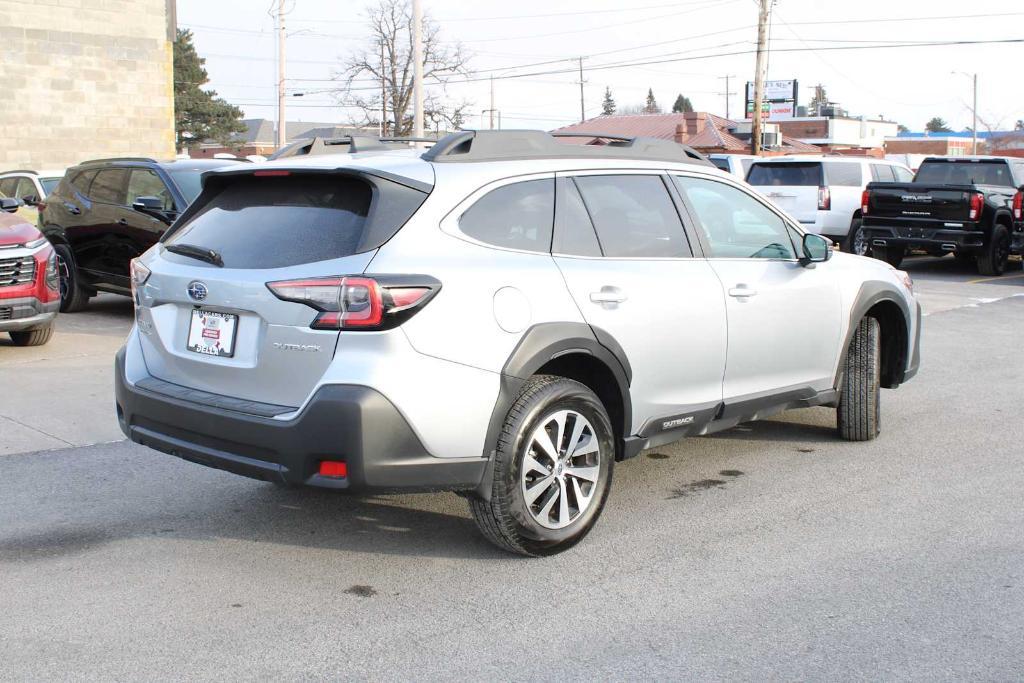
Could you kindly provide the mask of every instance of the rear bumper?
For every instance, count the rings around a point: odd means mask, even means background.
[[[20,297],[7,299],[0,298],[0,332],[21,331],[44,327],[52,323],[58,312],[60,304],[59,300],[45,303],[34,297]]]
[[[872,246],[899,246],[951,252],[956,251],[978,251],[986,246],[987,234],[979,230],[962,230],[938,228],[919,228],[913,227],[865,225],[863,229],[865,237]],[[1011,249],[1019,250],[1024,242],[1024,235],[1015,232],[1012,237]]]
[[[248,413],[226,408],[232,400],[167,384],[162,390],[159,383],[146,383],[147,389],[128,382],[125,372],[125,348],[120,349],[115,362],[115,389],[118,418],[123,433],[134,442],[184,459],[251,478],[275,482],[354,491],[411,491],[458,490],[477,488],[488,464],[484,458],[438,458],[429,454],[401,414],[389,400],[372,388],[354,385],[322,386],[299,413],[288,420],[251,413],[275,414],[274,406],[250,404]],[[345,460],[348,469],[345,479],[319,475],[319,463],[324,460]]]

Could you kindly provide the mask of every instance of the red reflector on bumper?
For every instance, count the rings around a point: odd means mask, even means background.
[[[347,464],[343,461],[320,461],[319,474],[323,476],[339,478],[347,478]]]

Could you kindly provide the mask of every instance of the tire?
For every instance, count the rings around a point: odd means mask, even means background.
[[[491,500],[469,497],[470,511],[481,533],[496,546],[513,553],[530,556],[548,556],[567,550],[583,539],[594,526],[604,506],[611,483],[614,463],[614,435],[607,412],[596,395],[581,383],[561,377],[540,375],[533,377],[525,384],[506,417],[495,449]],[[579,455],[567,457],[574,435]],[[549,436],[547,449],[540,446],[543,435]],[[553,443],[558,460],[548,455]],[[530,493],[535,494],[532,503],[527,501]],[[565,434],[561,440],[551,434]],[[583,431],[576,437],[576,427]]]
[[[863,234],[862,221],[860,218],[852,220],[848,234],[843,243],[842,250],[850,253],[865,256],[871,255],[872,249]]]
[[[977,269],[980,274],[994,276],[1001,275],[1005,272],[1010,250],[1010,242],[1008,230],[1003,225],[995,225],[991,233],[989,241],[985,248],[977,257]]]
[[[52,324],[45,327],[22,331],[12,331],[9,333],[15,346],[38,346],[46,344],[52,336],[53,332]]]
[[[873,247],[872,256],[877,259],[882,260],[897,268],[900,266],[906,253],[904,248],[892,246],[880,247]]]
[[[60,294],[61,298],[60,311],[66,313],[79,312],[87,306],[90,292],[82,286],[74,255],[69,247],[63,244],[59,244],[54,247],[57,255]]]
[[[880,431],[880,327],[876,318],[866,317],[859,322],[847,353],[837,412],[837,430],[841,438],[852,441],[867,441],[876,438]]]

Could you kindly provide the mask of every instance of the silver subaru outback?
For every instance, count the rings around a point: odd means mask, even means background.
[[[880,433],[879,391],[909,380],[919,369],[920,312],[909,276],[880,261],[833,252],[829,244],[689,148],[665,140],[605,138],[605,145],[571,144],[539,131],[483,131],[453,133],[425,151],[352,144],[348,154],[324,154],[207,172],[201,194],[152,249],[131,264],[137,320],[116,361],[116,402],[121,428],[135,442],[198,463],[266,481],[353,491],[452,490],[463,492],[482,534],[502,548],[527,555],[555,554],[582,540],[607,502],[615,462],[686,436],[707,434],[795,407],[834,406],[840,438],[868,441]]]

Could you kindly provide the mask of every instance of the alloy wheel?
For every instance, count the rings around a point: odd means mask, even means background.
[[[59,284],[59,293],[61,301],[66,301],[70,292],[71,278],[70,269],[66,260],[58,254],[57,261]]]
[[[592,425],[581,413],[571,410],[560,410],[547,415],[531,434],[528,448],[524,456],[521,477],[521,487],[527,509],[535,522],[548,529],[563,529],[579,519],[588,509],[596,493],[601,469],[601,456],[598,438]]]

